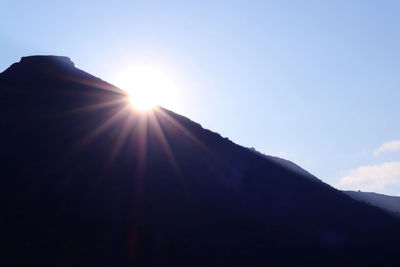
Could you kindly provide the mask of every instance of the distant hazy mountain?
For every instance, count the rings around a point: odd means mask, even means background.
[[[372,192],[350,191],[343,191],[344,193],[357,200],[362,201],[363,201],[372,205],[389,211],[397,215],[398,216],[400,216],[400,197],[385,195]]]
[[[380,209],[355,200],[319,180],[311,179],[309,174],[293,163],[259,154],[236,144],[184,117],[160,107],[147,113],[136,111],[130,107],[126,94],[117,88],[79,69],[66,57],[36,56],[23,58],[0,74],[0,160],[1,164],[0,187],[0,239],[1,247],[0,266],[286,266],[397,266],[400,247],[400,220]]]

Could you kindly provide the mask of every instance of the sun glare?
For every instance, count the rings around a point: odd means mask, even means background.
[[[129,93],[131,102],[134,107],[141,110],[149,110],[153,108],[157,105],[173,108],[177,103],[177,89],[171,76],[160,70],[148,67],[137,67],[135,68],[131,68],[123,72],[119,73],[116,79],[115,84],[122,89]]]

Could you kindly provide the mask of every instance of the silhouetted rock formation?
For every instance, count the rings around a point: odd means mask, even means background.
[[[45,66],[57,66],[64,65],[70,67],[74,67],[74,63],[70,60],[70,58],[63,56],[47,56],[37,55],[39,56],[34,56],[22,57],[20,63],[21,61],[22,65],[26,65],[37,66],[38,68],[42,68]]]
[[[160,107],[149,113],[137,112],[130,107],[125,93],[117,88],[74,67],[68,59],[57,57],[26,57],[0,74],[0,147],[1,177],[0,181],[1,225],[1,266],[236,266],[299,265],[334,266],[397,265],[400,246],[400,224],[398,219],[379,209],[354,200],[328,185],[305,176],[267,157],[257,154],[222,137],[181,116]]]

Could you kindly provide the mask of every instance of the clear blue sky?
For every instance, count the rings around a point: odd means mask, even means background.
[[[173,73],[180,86],[180,104],[169,108],[188,117],[244,146],[253,147],[266,154],[279,155],[295,162],[328,183],[343,188],[370,190],[391,194],[400,194],[400,145],[394,141],[400,140],[400,1],[294,1],[100,1],[28,1],[0,0],[0,71],[23,56],[35,54],[53,54],[69,56],[78,67],[111,82],[116,71],[125,69],[131,64],[147,64],[159,66]],[[378,148],[386,142],[391,142],[377,152]]]

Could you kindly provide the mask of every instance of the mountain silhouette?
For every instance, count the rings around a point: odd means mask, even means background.
[[[369,204],[383,209],[393,213],[394,214],[399,217],[400,217],[400,197],[396,196],[385,195],[372,192],[350,191],[342,191],[346,194],[354,199],[365,202]]]
[[[54,56],[32,56],[23,58],[0,74],[0,131],[1,193],[1,266],[265,266],[269,265],[322,266],[338,266],[397,265],[400,246],[400,221],[386,212],[353,199],[317,179],[312,179],[296,169],[301,167],[274,159],[236,144],[184,117],[161,107],[148,112],[140,112],[132,108],[125,92],[75,67],[69,58]]]

